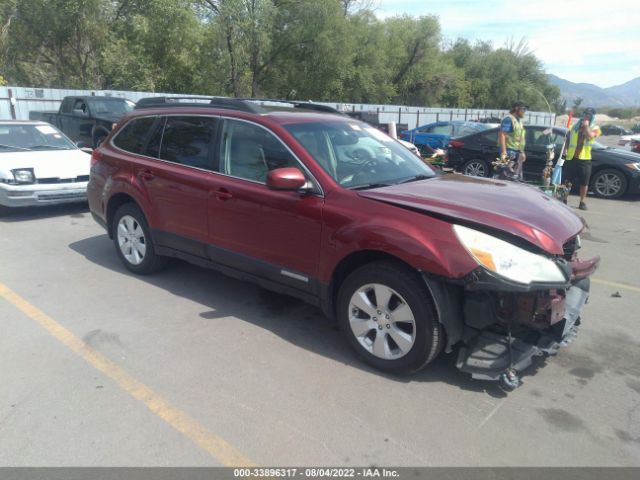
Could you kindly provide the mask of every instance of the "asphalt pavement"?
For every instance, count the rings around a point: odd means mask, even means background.
[[[248,464],[264,465],[333,466],[640,466],[640,197],[612,201],[589,198],[581,256],[602,255],[602,266],[596,274],[577,340],[554,357],[541,360],[524,375],[524,385],[507,396],[493,384],[475,381],[455,369],[455,355],[443,355],[421,373],[406,377],[387,376],[371,369],[357,359],[335,327],[317,308],[179,261],[154,276],[138,277],[127,272],[116,257],[113,244],[92,219],[85,205],[25,210],[0,221],[0,466],[202,466]],[[571,196],[570,205],[577,206],[577,197]]]

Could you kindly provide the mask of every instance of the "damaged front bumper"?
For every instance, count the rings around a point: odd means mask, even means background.
[[[439,319],[447,333],[447,351],[452,351],[454,344],[460,344],[457,366],[460,370],[469,373],[476,379],[505,382],[505,378],[516,376],[512,386],[518,385],[517,373],[530,366],[534,356],[554,355],[559,348],[568,344],[574,339],[581,321],[580,314],[589,297],[590,275],[598,268],[600,257],[585,261],[580,261],[574,254],[571,260],[557,259],[568,280],[565,284],[520,284],[508,281],[482,268],[477,269],[455,288],[424,276],[425,281],[435,300]]]
[[[580,321],[580,312],[588,300],[590,285],[589,278],[584,278],[567,289],[564,301],[564,310],[561,320],[551,324],[546,329],[536,330],[531,329],[523,334],[510,336],[488,328],[479,330],[468,328],[465,333],[467,337],[459,351],[457,365],[460,370],[471,374],[472,378],[484,380],[500,380],[502,374],[509,370],[522,371],[531,365],[533,357],[545,354],[554,355],[559,348],[568,344],[575,338]]]

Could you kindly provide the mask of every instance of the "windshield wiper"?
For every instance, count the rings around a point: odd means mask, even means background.
[[[411,182],[429,179],[434,177],[428,175],[422,174],[418,174],[414,176],[399,182],[399,184],[409,183]]]
[[[10,145],[0,144],[0,147],[5,148],[16,149],[25,151],[29,151],[31,150],[30,148],[20,147],[12,145]]]
[[[63,146],[43,145],[33,145],[28,148],[32,150],[37,149],[44,149],[63,150],[67,150],[70,148],[68,147]]]
[[[349,189],[354,190],[360,190],[376,188],[385,187],[391,186],[393,184],[385,183],[372,183],[368,184],[365,184],[352,187],[348,187]]]

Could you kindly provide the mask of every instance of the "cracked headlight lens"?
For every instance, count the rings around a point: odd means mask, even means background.
[[[523,284],[530,284],[534,282],[546,282],[565,283],[567,279],[557,264],[545,257],[532,253],[503,240],[473,229],[459,225],[453,225],[454,231],[461,243],[478,264],[495,273],[512,281]]]

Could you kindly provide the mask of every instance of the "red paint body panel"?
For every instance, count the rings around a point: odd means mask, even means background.
[[[95,215],[106,221],[106,204],[116,193],[127,193],[140,205],[152,229],[165,231],[313,277],[327,285],[340,261],[354,253],[367,250],[383,252],[396,257],[418,269],[448,278],[461,278],[478,266],[458,241],[452,229],[456,220],[507,232],[524,239],[551,254],[563,254],[562,244],[582,230],[583,221],[567,207],[532,188],[511,183],[451,175],[428,180],[357,192],[340,187],[315,161],[283,126],[289,123],[345,121],[344,117],[318,113],[274,113],[263,115],[211,108],[173,107],[169,109],[135,110],[119,123],[120,128],[129,118],[148,115],[210,115],[241,119],[260,124],[278,136],[304,164],[322,187],[323,195],[313,195],[290,191],[271,190],[263,184],[127,153],[112,146],[109,138],[101,145],[102,160],[93,166],[88,192],[90,207]]]
[[[536,188],[512,182],[477,178],[453,174],[439,177],[424,181],[392,186],[373,190],[360,192],[361,196],[432,213],[504,231],[524,239],[549,253],[556,254],[563,254],[562,245],[581,231],[584,226],[583,220],[567,206],[551,198]]]

